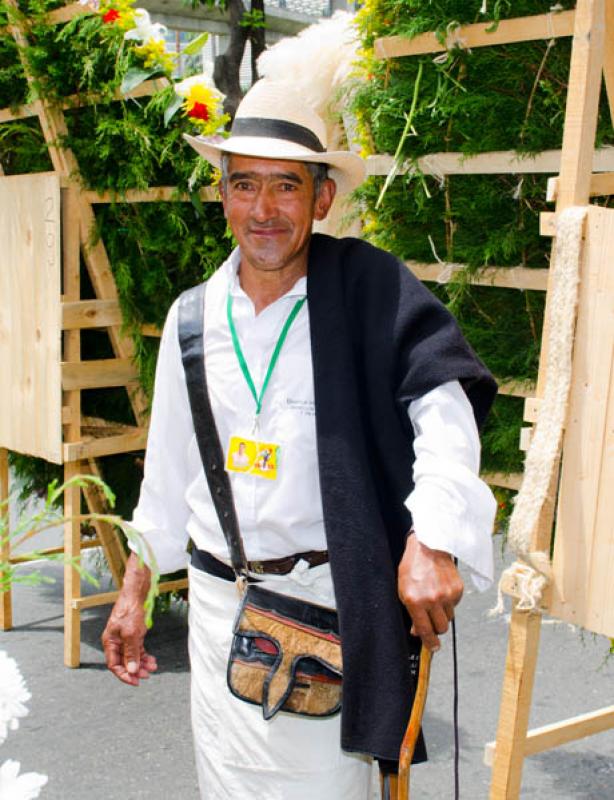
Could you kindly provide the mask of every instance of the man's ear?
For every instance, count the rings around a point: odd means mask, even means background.
[[[320,191],[315,201],[314,210],[314,219],[320,221],[326,218],[334,200],[336,192],[336,184],[332,179],[327,178],[320,187]]]

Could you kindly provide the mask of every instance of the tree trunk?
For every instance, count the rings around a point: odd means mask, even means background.
[[[251,64],[252,84],[256,82],[259,78],[257,70],[257,60],[259,56],[265,49],[265,31],[264,22],[265,18],[264,5],[264,0],[251,0],[251,8],[252,14],[257,11],[261,12],[263,26],[250,29],[251,55]]]
[[[249,28],[241,26],[241,21],[246,9],[242,0],[227,0],[227,6],[229,13],[230,37],[229,43],[225,52],[215,58],[213,77],[216,87],[225,95],[224,110],[233,119],[238,105],[243,97],[240,81],[240,67],[249,33]]]

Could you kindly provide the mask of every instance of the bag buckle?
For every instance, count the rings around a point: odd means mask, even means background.
[[[249,563],[249,568],[252,573],[259,575],[263,575],[265,571],[264,568],[263,562],[259,561],[253,561]]]

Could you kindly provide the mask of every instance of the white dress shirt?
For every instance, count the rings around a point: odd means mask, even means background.
[[[234,352],[226,311],[228,292],[233,296],[233,320],[249,370],[259,393],[280,332],[295,303],[306,294],[306,278],[300,278],[290,291],[256,315],[253,303],[240,286],[237,273],[241,255],[237,249],[208,282],[205,303],[205,356],[209,397],[226,459],[231,435],[281,447],[276,481],[247,473],[229,472],[245,552],[249,560],[265,560],[305,551],[326,549],[318,466],[308,304],[304,303],[288,332],[264,397],[255,435],[255,403]],[[417,537],[427,546],[448,551],[468,564],[477,587],[486,589],[493,577],[491,533],[496,504],[488,487],[476,476],[479,468],[479,441],[471,406],[458,382],[451,382],[410,403],[408,411],[415,433],[414,489],[406,503],[412,514]],[[162,574],[187,566],[186,546],[190,537],[197,546],[229,564],[228,549],[214,509],[195,438],[177,334],[177,302],[169,312],[161,339],[143,482],[131,525],[146,537]]]

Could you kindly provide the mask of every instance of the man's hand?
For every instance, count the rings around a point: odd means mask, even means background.
[[[461,598],[463,591],[463,582],[450,555],[443,551],[433,550],[420,543],[415,535],[410,535],[398,570],[398,593],[412,620],[412,634],[420,637],[424,645],[432,651],[439,650],[440,642],[437,634],[442,634],[446,632],[454,615],[454,608]]]
[[[144,605],[150,583],[150,571],[146,566],[140,567],[136,556],[132,553],[127,563],[123,586],[118,599],[113,608],[102,638],[107,667],[113,672],[118,679],[130,685],[138,686],[140,679],[146,679],[157,667],[155,658],[144,650],[144,640],[146,632]]]

